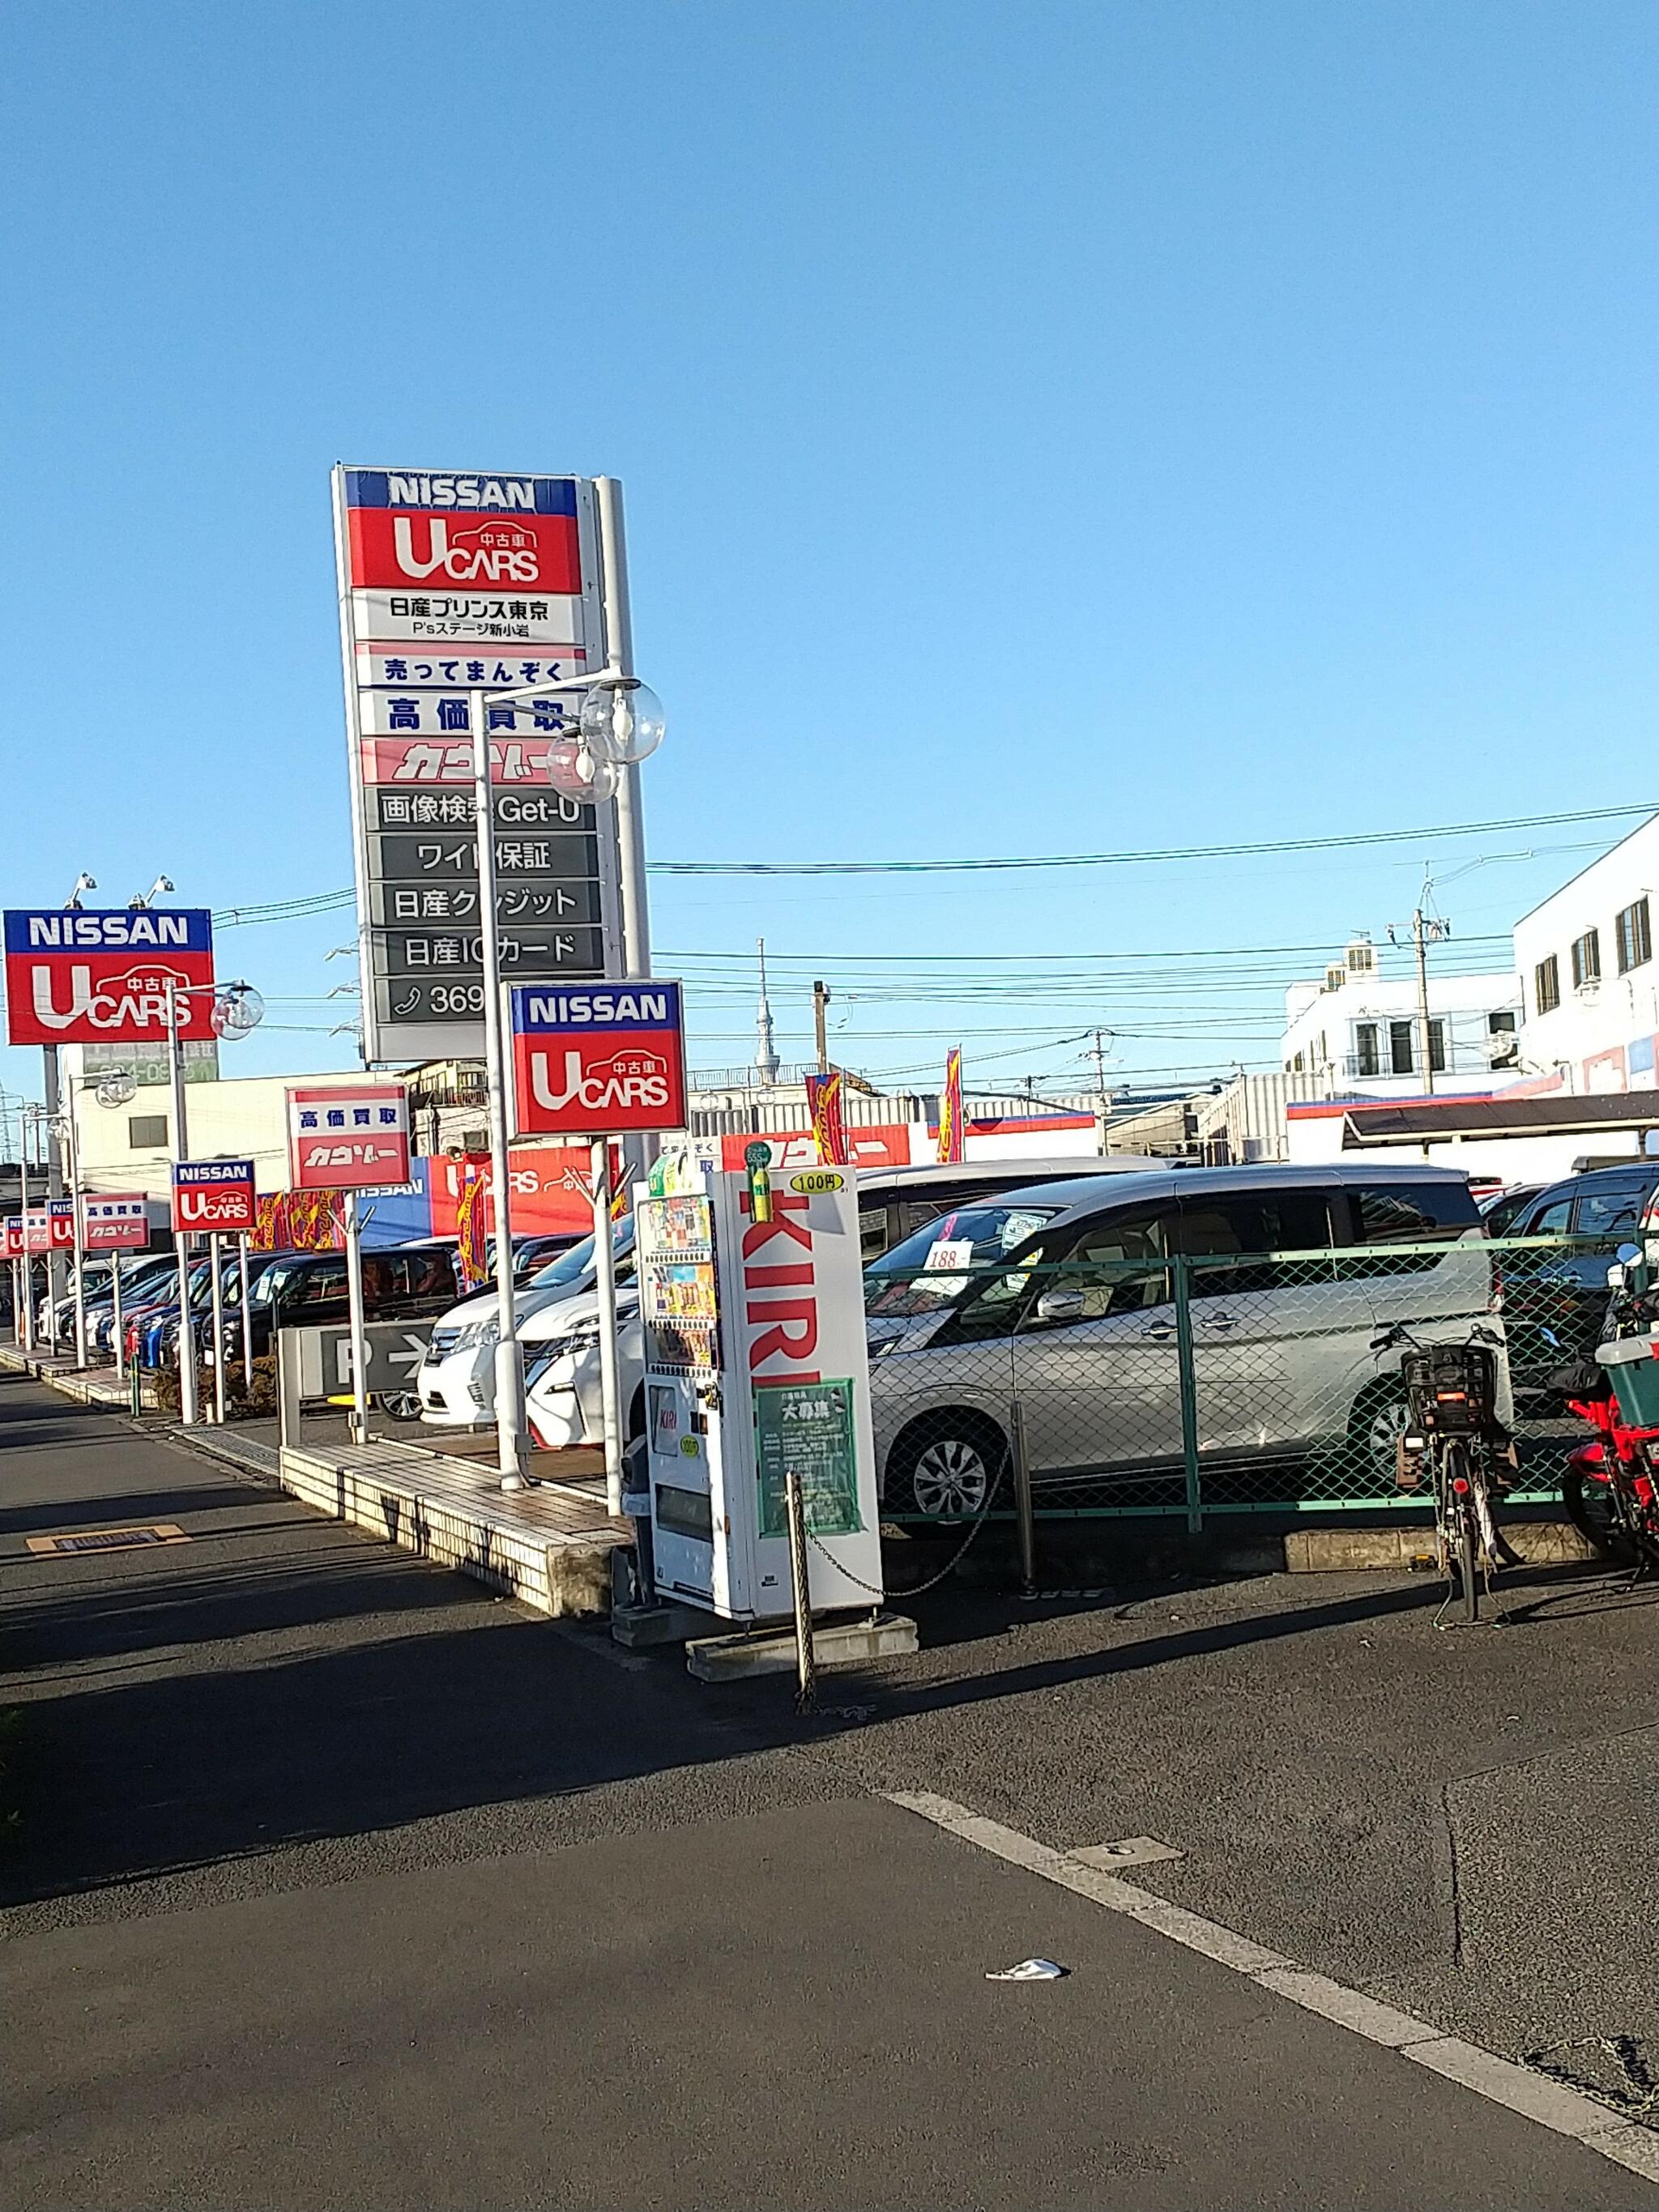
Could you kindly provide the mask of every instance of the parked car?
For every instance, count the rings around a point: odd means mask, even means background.
[[[1046,1181],[1169,1170],[1170,1164],[1149,1155],[1121,1154],[1101,1158],[1058,1156],[1013,1158],[857,1171],[861,1255],[867,1264],[953,1206]]]
[[[1637,1240],[1647,1209],[1659,1189],[1659,1159],[1644,1158],[1579,1173],[1546,1186],[1501,1233],[1509,1237],[1571,1237],[1587,1240],[1577,1250],[1506,1250],[1502,1260],[1506,1324],[1515,1386],[1528,1399],[1548,1395],[1548,1376],[1563,1364],[1594,1355],[1607,1302],[1607,1269],[1620,1244]]]
[[[275,1330],[284,1327],[340,1324],[349,1318],[349,1293],[344,1252],[309,1252],[289,1255],[266,1268],[251,1285],[247,1316],[234,1309],[225,1315],[221,1342],[224,1357],[233,1362],[241,1359],[244,1325],[250,1327],[255,1358],[271,1351]],[[442,1312],[453,1297],[453,1283],[447,1243],[365,1252],[362,1262],[365,1311],[370,1320],[415,1318]]]
[[[470,1427],[486,1424],[495,1414],[494,1358],[499,1328],[493,1287],[486,1286],[449,1307],[434,1325],[417,1381],[423,1423],[432,1426]],[[516,1304],[520,1335],[523,1340],[542,1310],[593,1291],[594,1248],[592,1236],[568,1248],[530,1278]],[[612,1224],[613,1259],[618,1285],[632,1282],[634,1227],[631,1214]]]
[[[1525,1182],[1500,1188],[1480,1201],[1481,1218],[1489,1237],[1496,1238],[1514,1234],[1512,1224],[1547,1186],[1538,1182]]]
[[[1496,1328],[1492,1260],[1466,1177],[1442,1168],[1343,1164],[1316,1167],[1249,1167],[1138,1174],[1105,1186],[1082,1179],[1004,1194],[927,1225],[866,1273],[878,1480],[886,1511],[928,1516],[970,1515],[983,1507],[1008,1458],[1011,1399],[1018,1395],[1033,1485],[1045,1491],[1181,1466],[1183,1421],[1170,1257],[1239,1254],[1239,1266],[1192,1270],[1190,1310],[1200,1447],[1207,1464],[1340,1449],[1379,1483],[1391,1476],[1405,1403],[1396,1352],[1378,1356],[1370,1346],[1380,1327],[1404,1319],[1419,1339],[1463,1340],[1475,1320]]]

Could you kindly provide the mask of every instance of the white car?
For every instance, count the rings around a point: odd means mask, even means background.
[[[434,1324],[417,1380],[422,1424],[439,1427],[472,1428],[487,1425],[495,1419],[495,1353],[500,1334],[494,1287],[477,1291],[446,1311]],[[562,1253],[516,1292],[520,1340],[526,1339],[527,1326],[545,1309],[593,1290],[593,1247],[591,1237]],[[618,1282],[632,1277],[633,1221],[630,1216],[614,1224],[613,1240]]]
[[[546,1306],[532,1317],[521,1332],[526,1368],[527,1416],[533,1442],[542,1448],[557,1449],[603,1443],[603,1409],[598,1297],[592,1290]],[[643,1426],[643,1340],[636,1293],[631,1287],[619,1293],[617,1314],[618,1397],[623,1442]]]

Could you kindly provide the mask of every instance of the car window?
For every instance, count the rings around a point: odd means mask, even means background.
[[[1498,1237],[1510,1234],[1518,1218],[1538,1194],[1535,1189],[1524,1189],[1497,1198],[1483,1211],[1482,1218],[1489,1236]]]
[[[907,1237],[866,1270],[866,1305],[867,1313],[887,1316],[922,1314],[958,1299],[983,1273],[1023,1245],[1061,1209],[994,1202],[947,1210]]]
[[[1335,1240],[1326,1194],[1319,1189],[1292,1189],[1182,1195],[1176,1225],[1177,1249],[1196,1256],[1297,1253],[1328,1254]],[[1310,1261],[1274,1261],[1255,1256],[1236,1267],[1199,1266],[1191,1270],[1191,1296],[1195,1298],[1221,1297],[1331,1279],[1331,1270]]]
[[[295,1271],[279,1292],[279,1303],[284,1311],[305,1309],[343,1298],[347,1291],[343,1259],[328,1264]]]
[[[1577,1196],[1573,1218],[1573,1233],[1580,1236],[1604,1237],[1636,1228],[1649,1188],[1645,1183],[1626,1182],[1602,1188],[1583,1188]]]
[[[1172,1247],[1178,1215],[1174,1200],[1164,1200],[1085,1224],[1039,1290],[1051,1281],[1056,1289],[1081,1290],[1083,1297],[1082,1321],[1097,1320],[1164,1304],[1171,1297],[1168,1268],[1163,1263]]]
[[[1428,1245],[1479,1233],[1483,1224],[1468,1183],[1427,1182],[1419,1184],[1389,1182],[1352,1187],[1355,1243],[1363,1247]],[[1342,1280],[1430,1272],[1442,1262],[1434,1252],[1405,1251],[1394,1254],[1373,1250],[1340,1257],[1335,1272]]]
[[[866,1265],[883,1254],[892,1242],[898,1241],[890,1234],[889,1209],[884,1202],[860,1209],[859,1218],[861,1262]]]
[[[408,1271],[408,1293],[412,1297],[422,1298],[438,1295],[448,1295],[453,1287],[453,1275],[448,1251],[436,1250],[403,1255]]]
[[[1524,1233],[1528,1236],[1553,1236],[1567,1234],[1573,1203],[1571,1194],[1568,1193],[1543,1206],[1524,1224]]]
[[[532,1285],[541,1290],[579,1286],[592,1272],[593,1264],[593,1238],[590,1236],[568,1249],[532,1278]],[[613,1250],[618,1259],[632,1252],[635,1230],[634,1218],[631,1213],[615,1223],[612,1233]]]

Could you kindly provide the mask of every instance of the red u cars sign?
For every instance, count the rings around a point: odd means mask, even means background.
[[[579,987],[518,988],[511,993],[514,1066],[518,1130],[523,1134],[586,1136],[679,1130],[687,1126],[681,985],[653,981]]]
[[[405,1182],[410,1175],[407,1090],[401,1084],[367,1083],[289,1089],[288,1092],[291,1182],[294,1189],[305,1191],[343,1190]]]
[[[234,1234],[252,1231],[257,1224],[257,1201],[253,1162],[250,1159],[220,1159],[175,1164],[172,1170],[172,1225],[174,1231]]]
[[[142,908],[105,910],[71,908],[7,911],[3,919],[9,1043],[15,1045],[166,1040],[167,982],[180,991],[214,981],[211,916],[208,910]],[[199,988],[176,1000],[180,1036],[202,1039],[211,1036],[211,994]]]

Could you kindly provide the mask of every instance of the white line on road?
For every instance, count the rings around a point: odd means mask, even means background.
[[[888,1792],[888,1801],[975,1845],[1123,1916],[1237,1973],[1261,1987],[1571,2140],[1649,2180],[1659,2182],[1659,2136],[1591,2099],[1300,1965],[1218,1923],[931,1792]]]

